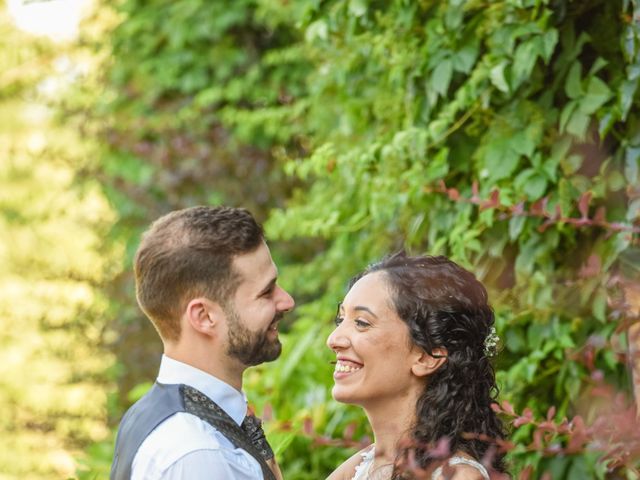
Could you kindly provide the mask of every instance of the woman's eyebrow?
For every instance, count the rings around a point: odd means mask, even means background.
[[[378,318],[378,316],[371,310],[368,307],[364,306],[355,306],[354,309],[356,311],[365,311],[372,315],[373,317]]]

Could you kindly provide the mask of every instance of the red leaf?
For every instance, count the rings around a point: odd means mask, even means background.
[[[529,480],[531,476],[533,470],[533,466],[529,465],[521,471],[518,480]]]
[[[507,400],[503,400],[502,405],[504,412],[513,416],[516,416],[516,414],[514,410],[514,408]]]
[[[555,211],[554,209],[554,214],[552,218],[555,220],[562,218],[562,210],[559,204],[556,204]]]
[[[533,444],[536,449],[539,450],[542,448],[543,443],[542,438],[543,432],[540,430],[535,430],[533,434]]]
[[[308,417],[304,419],[303,426],[303,431],[306,435],[310,436],[314,434],[313,427],[313,423],[311,418],[309,417]]]
[[[598,276],[601,272],[601,260],[600,256],[594,253],[590,255],[585,264],[580,268],[579,275],[582,278],[589,278]]]
[[[510,207],[511,212],[515,215],[521,215],[524,211],[524,202],[520,202]]]
[[[437,458],[444,458],[450,455],[451,452],[450,447],[450,439],[447,437],[442,437],[437,443],[435,447],[429,451],[430,455]]]
[[[262,420],[265,421],[269,421],[273,419],[273,408],[271,404],[267,403],[264,407],[262,414]]]
[[[537,201],[531,206],[530,211],[533,215],[540,216],[541,216],[545,215],[546,211],[546,207],[548,202],[548,197],[545,196]]]
[[[595,222],[602,223],[606,223],[606,207],[602,206],[601,206],[597,208],[597,209],[593,219]]]
[[[583,432],[585,429],[585,425],[584,421],[580,415],[576,415],[572,420],[571,423],[572,431],[577,432]]]
[[[477,201],[478,199],[479,190],[479,186],[477,180],[474,180],[472,184],[472,200]]]
[[[500,202],[499,197],[500,197],[500,193],[498,189],[494,189],[491,193],[489,199],[481,204],[480,207],[481,210],[484,210],[497,207],[500,206]]]
[[[350,440],[352,439],[356,428],[356,426],[355,422],[352,422],[347,425],[343,433],[343,439]]]
[[[583,219],[588,219],[588,214],[589,204],[592,197],[592,191],[587,191],[582,194],[578,202],[578,207]]]
[[[552,421],[554,417],[556,412],[556,408],[555,406],[551,406],[548,410],[546,417],[548,421]]]
[[[521,416],[517,418],[512,422],[515,428],[519,427],[523,425],[531,423],[531,419],[525,416]]]
[[[551,219],[547,219],[544,223],[539,226],[538,226],[537,230],[541,233],[542,233],[550,226],[555,222]]]
[[[538,429],[541,431],[545,432],[547,431],[552,432],[556,432],[557,429],[555,424],[551,421],[544,421],[538,424]]]

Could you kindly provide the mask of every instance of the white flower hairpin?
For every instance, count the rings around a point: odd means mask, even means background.
[[[497,334],[496,330],[494,326],[492,326],[489,333],[484,341],[484,352],[487,357],[494,357],[497,353],[497,347],[500,341],[500,337]]]

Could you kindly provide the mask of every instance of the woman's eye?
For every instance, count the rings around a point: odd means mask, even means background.
[[[368,322],[362,320],[356,319],[354,322],[358,328],[366,328],[371,326],[372,325]]]
[[[344,318],[339,316],[337,316],[334,318],[334,322],[336,326],[338,326],[343,322]]]

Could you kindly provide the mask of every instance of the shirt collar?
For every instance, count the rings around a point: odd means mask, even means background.
[[[192,366],[163,355],[157,380],[158,383],[167,384],[185,384],[195,388],[203,393],[217,404],[240,426],[247,412],[247,400],[245,394],[219,379],[199,369]]]

